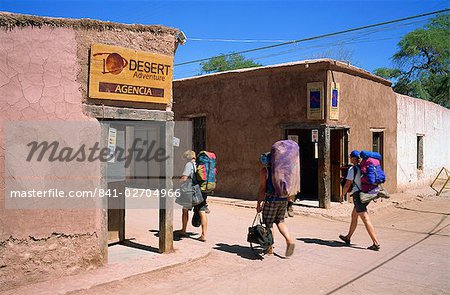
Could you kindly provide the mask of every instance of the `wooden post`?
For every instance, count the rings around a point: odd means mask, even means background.
[[[321,125],[319,129],[319,148],[318,171],[318,189],[319,207],[322,208],[329,209],[331,206],[331,197],[330,188],[331,184],[330,175],[331,171],[330,148],[330,129],[325,125]]]
[[[159,197],[159,253],[168,253],[173,251],[173,206],[174,198],[168,197],[166,193],[166,197]],[[166,191],[173,189],[172,179],[173,177],[173,145],[174,123],[173,121],[168,121],[163,124],[161,128],[161,142],[165,144],[166,155],[170,157],[161,163],[162,167],[161,166],[162,175],[160,187],[166,189]]]

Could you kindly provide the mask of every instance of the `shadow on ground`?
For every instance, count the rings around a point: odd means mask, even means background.
[[[241,257],[245,259],[252,260],[262,260],[263,258],[259,253],[258,251],[253,251],[250,247],[238,245],[230,245],[222,243],[218,243],[214,249],[217,250],[226,252],[234,254],[236,254]]]
[[[131,238],[120,242],[110,244],[109,246],[120,245],[122,245],[128,247],[146,251],[157,253],[160,254],[159,249],[154,247],[142,244],[137,243],[132,241],[133,240],[135,240],[135,238]]]
[[[357,246],[349,245],[348,245],[343,242],[331,240],[324,240],[316,238],[299,238],[296,240],[302,241],[305,243],[316,244],[321,245],[338,248],[341,247],[347,247],[356,249],[360,249],[365,250],[365,248]]]
[[[188,232],[187,231],[185,235],[180,234],[180,232],[181,231],[177,230],[173,232],[173,240],[175,241],[179,241],[185,238],[195,239],[197,239],[192,236],[198,235],[198,233]],[[159,237],[159,230],[154,230],[150,229],[149,232],[153,233],[155,237]]]

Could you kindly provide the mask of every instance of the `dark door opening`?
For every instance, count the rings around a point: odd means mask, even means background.
[[[318,200],[318,162],[317,143],[312,142],[310,129],[293,129],[287,131],[288,136],[297,136],[300,152],[300,192],[297,196],[297,199]]]
[[[193,145],[193,149],[197,154],[198,152],[206,150],[206,117],[202,116],[204,117],[196,117],[192,119],[193,125],[193,139],[192,141]]]

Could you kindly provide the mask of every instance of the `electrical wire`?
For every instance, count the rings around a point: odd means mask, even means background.
[[[255,48],[241,51],[228,54],[220,55],[225,57],[240,54],[258,51],[292,44],[295,44],[308,41],[320,39],[333,36],[341,35],[347,33],[353,32],[386,25],[405,21],[422,17],[450,11],[448,7],[447,9],[444,9],[427,13],[402,18],[384,22],[359,27],[325,34],[296,40],[281,43],[272,45]],[[178,66],[190,64],[209,60],[213,57],[209,57],[180,63],[173,65]]]

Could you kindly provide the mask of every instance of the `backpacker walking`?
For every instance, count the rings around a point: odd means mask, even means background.
[[[361,202],[360,198],[361,186],[361,170],[359,167],[360,156],[360,152],[356,150],[351,152],[350,157],[351,162],[353,165],[349,170],[347,174],[346,182],[343,188],[342,193],[341,199],[343,199],[345,194],[350,190],[350,194],[353,198],[354,207],[352,213],[350,226],[347,235],[339,235],[339,238],[343,241],[350,246],[351,238],[357,227],[358,217],[362,219],[368,233],[373,242],[373,245],[369,246],[368,249],[376,251],[380,250],[380,245],[376,235],[375,230],[371,222],[367,211],[367,207],[368,203],[365,204]]]
[[[203,197],[203,201],[199,204],[192,207],[192,206],[183,207],[182,212],[182,229],[175,232],[178,235],[182,237],[186,237],[187,235],[186,231],[189,218],[189,212],[192,208],[195,216],[198,213],[201,223],[202,230],[201,235],[197,240],[204,242],[206,241],[207,223],[207,217],[205,212],[206,208],[206,195],[202,192]],[[185,165],[180,181],[182,183],[188,181],[192,181],[193,178],[196,178],[197,169],[196,160],[196,155],[194,151],[190,150],[183,153],[183,159],[188,162]]]
[[[273,163],[275,158],[276,165],[287,160],[288,157],[294,157],[294,161],[289,165],[294,171],[299,169],[298,164],[295,168],[292,163],[299,163],[299,159],[295,159],[295,150],[294,143],[296,146],[296,157],[298,158],[298,145],[292,141],[279,141],[273,145],[271,153],[261,154],[260,161],[263,167],[260,172],[260,184],[257,201],[257,213],[262,211],[263,219],[263,223],[272,230],[274,222],[277,225],[278,229],[285,239],[286,243],[285,257],[289,257],[294,253],[295,243],[290,234],[287,226],[284,221],[286,211],[289,199],[292,194],[292,187],[297,191],[299,186],[299,181],[294,181],[297,175],[287,175],[291,173],[290,169],[284,170],[281,164],[279,168]],[[266,250],[268,254],[273,254],[273,245]],[[287,154],[283,153],[288,150]],[[281,154],[280,150],[284,151]],[[276,169],[280,169],[278,172]],[[274,184],[274,178],[276,182]]]

